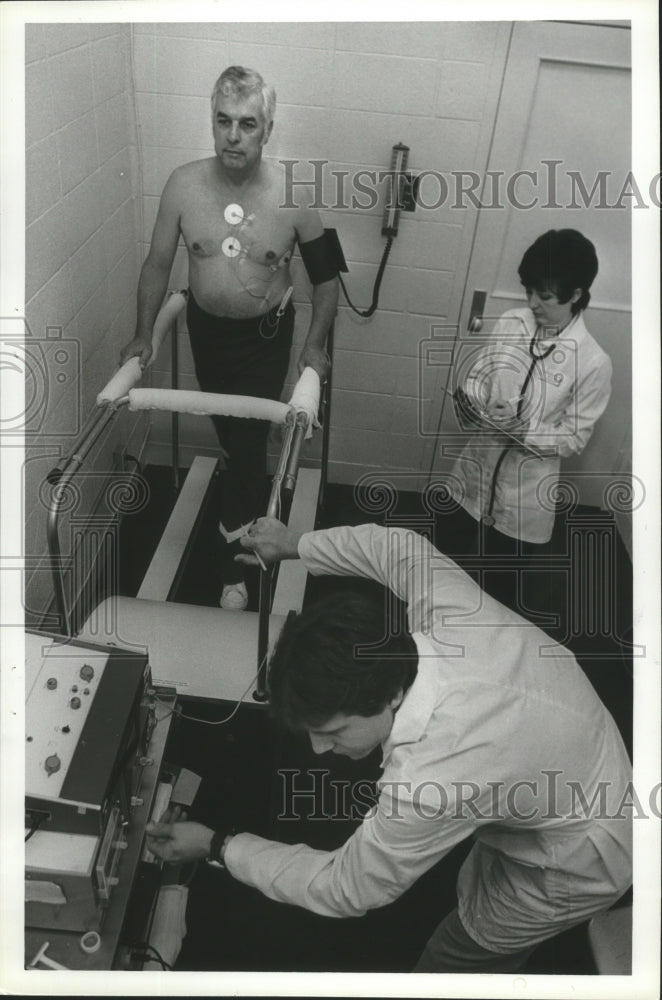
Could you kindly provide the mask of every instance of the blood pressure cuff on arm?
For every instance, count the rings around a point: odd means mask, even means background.
[[[338,275],[338,266],[334,258],[334,254],[325,233],[317,238],[304,243],[299,243],[299,250],[310,281],[315,286],[331,280]]]

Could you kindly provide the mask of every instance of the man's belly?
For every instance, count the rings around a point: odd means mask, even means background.
[[[194,297],[201,308],[214,315],[238,318],[258,316],[279,305],[291,281],[289,269],[286,265],[274,271],[245,259],[221,260],[217,257],[201,261],[189,254],[189,284]]]

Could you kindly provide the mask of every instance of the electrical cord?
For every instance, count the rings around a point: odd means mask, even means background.
[[[162,721],[170,717],[175,714],[178,715],[179,711],[177,707],[170,708],[168,702],[166,702],[154,693],[150,696],[157,702],[161,705],[168,707],[169,711],[163,715],[157,718],[157,724]]]
[[[191,716],[184,713],[178,705],[170,709],[166,715],[160,716],[159,721],[168,718],[174,714],[179,718],[213,726],[226,724],[235,716],[249,691],[257,679],[266,661],[268,654],[265,654],[256,672],[252,677],[248,685],[237,701],[231,713],[225,718],[218,720],[209,720]],[[168,704],[157,695],[153,694],[152,696],[159,704],[164,705]]]
[[[38,830],[43,822],[45,821],[46,817],[46,813],[42,813],[36,816],[32,813],[32,819],[31,828],[27,834],[25,835],[24,842],[26,842],[30,840]]]
[[[235,716],[249,691],[257,679],[267,659],[267,654],[265,654],[255,674],[251,679],[248,685],[236,703],[231,713],[226,717],[220,720],[208,720],[195,717],[185,714],[180,710],[176,710],[176,714],[180,717],[186,720],[214,726],[226,724]]]
[[[260,663],[255,674],[251,678],[249,683],[239,698],[230,714],[224,718],[219,720],[209,720],[185,714],[179,706],[170,709],[165,715],[160,717],[158,721],[168,718],[174,714],[179,718],[203,724],[214,726],[227,724],[237,713],[246,696],[258,678],[266,662],[268,654],[265,654]],[[277,493],[277,517],[280,517],[281,505],[281,491],[279,482]],[[152,696],[156,702],[162,705],[168,705],[155,692]],[[291,445],[291,436],[288,445],[288,458]]]
[[[356,314],[364,318],[369,318],[376,310],[378,306],[379,293],[384,272],[393,241],[393,237],[388,237],[386,243],[375,281],[373,292],[372,302],[370,306],[367,310],[360,310],[355,307],[350,299],[341,274],[338,275],[343,292],[350,307]]]
[[[278,482],[276,492],[276,507],[275,516],[280,520],[282,508],[282,477]],[[291,424],[287,431],[286,443],[287,450],[284,459],[285,465],[289,460],[293,439],[294,429],[294,424]]]
[[[131,946],[135,957],[141,960],[157,960],[165,971],[173,971],[173,966],[166,962],[158,950],[152,945],[147,942],[138,942]],[[140,949],[140,953],[134,954],[138,949]],[[152,951],[152,955],[148,954]]]

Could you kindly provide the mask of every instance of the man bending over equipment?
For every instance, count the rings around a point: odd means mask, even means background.
[[[254,70],[232,65],[220,75],[211,97],[215,155],[177,167],[163,190],[148,256],[142,268],[138,290],[138,318],[135,338],[121,350],[121,363],[136,355],[144,367],[150,358],[153,323],[163,302],[180,234],[189,254],[189,286],[187,321],[197,379],[203,391],[279,399],[287,372],[295,318],[289,263],[297,243],[312,284],[312,319],[297,367],[313,366],[323,380],[330,364],[323,345],[336,311],[338,292],[337,267],[329,253],[320,216],[314,209],[281,207],[292,203],[281,164],[264,162],[261,155],[273,128],[276,94]],[[217,416],[212,418],[227,463],[220,531],[231,542],[236,531],[263,512],[268,424],[258,420]],[[246,607],[247,596],[242,567],[226,555],[221,606],[239,610]]]
[[[282,724],[308,733],[314,750],[363,758],[381,744],[383,756],[378,802],[343,846],[331,852],[277,843],[252,834],[211,829],[194,822],[151,823],[147,828],[149,849],[168,862],[203,858],[226,867],[232,876],[273,898],[334,917],[359,916],[396,898],[462,840],[472,836],[475,842],[457,878],[458,908],[442,918],[413,971],[510,973],[521,968],[537,944],[611,906],[631,884],[631,766],[617,727],[570,652],[480,590],[467,574],[412,530],[365,525],[296,534],[273,518],[262,518],[241,542],[267,562],[299,557],[311,573],[373,578],[407,602],[408,629],[398,628],[381,600],[346,594],[326,598],[286,621],[270,661],[268,679],[272,712]]]

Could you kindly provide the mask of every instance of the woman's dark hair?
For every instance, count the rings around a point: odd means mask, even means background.
[[[323,725],[337,714],[368,716],[379,714],[400,691],[406,691],[416,676],[418,656],[414,639],[396,619],[403,617],[388,603],[390,596],[384,599],[353,592],[344,592],[329,596],[286,620],[269,663],[268,680],[271,714],[288,729],[299,730]]]
[[[528,288],[552,291],[562,303],[568,301],[576,288],[582,289],[582,295],[571,307],[572,314],[576,314],[587,307],[590,300],[589,289],[598,272],[598,261],[594,245],[578,231],[571,229],[549,230],[540,236],[525,252],[518,270],[522,284]]]

